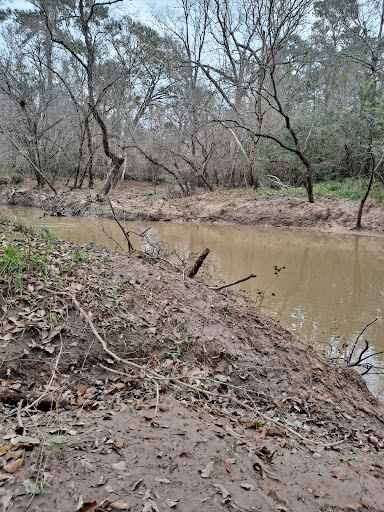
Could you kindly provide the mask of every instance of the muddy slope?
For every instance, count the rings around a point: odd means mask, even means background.
[[[152,188],[147,184],[123,183],[118,190],[113,191],[110,196],[117,215],[120,219],[136,220],[181,222],[186,221],[302,228],[333,232],[351,232],[355,226],[359,202],[340,198],[330,199],[319,199],[312,205],[303,198],[279,195],[263,195],[252,192],[246,193],[219,190],[212,193],[202,193],[188,198],[166,199],[166,190],[160,188],[155,196],[152,192]],[[107,202],[101,203],[96,201],[96,191],[82,190],[71,190],[67,187],[59,187],[57,197],[49,190],[38,191],[30,182],[19,189],[3,190],[0,194],[0,205],[10,204],[43,208],[48,214],[71,216],[97,216],[112,217],[111,211]],[[362,232],[368,234],[384,234],[384,207],[369,198],[364,208]]]
[[[2,356],[0,397],[3,426],[0,436],[0,503],[5,511],[21,510],[74,512],[118,510],[149,511],[165,510],[292,511],[384,510],[384,407],[370,393],[356,371],[332,364],[265,316],[192,279],[186,279],[163,262],[154,261],[139,253],[128,256],[40,237],[20,226],[1,224],[0,253],[3,271],[0,277],[0,348]],[[17,266],[4,264],[10,256],[10,246],[20,255]]]

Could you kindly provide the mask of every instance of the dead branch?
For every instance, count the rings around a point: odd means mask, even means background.
[[[188,274],[188,278],[193,278],[199,270],[203,263],[206,258],[210,252],[210,248],[206,248],[198,257],[192,267]]]
[[[248,280],[252,278],[256,278],[258,276],[253,274],[252,274],[247,277],[236,281],[222,286],[219,286],[209,287],[209,289],[218,291],[240,283]]]
[[[357,364],[351,364],[351,360],[357,344],[360,338],[369,326],[370,326],[378,320],[378,318],[377,318],[372,321],[373,322],[368,323],[365,327],[360,333],[357,337],[354,344],[352,349],[349,355],[348,360],[347,362],[349,366],[354,366]],[[363,350],[363,354],[367,349],[368,347],[367,347]]]
[[[120,222],[117,218],[113,207],[110,199],[108,197],[108,201],[112,212],[113,217],[115,221],[118,225],[123,233],[128,245],[128,251],[133,251],[134,249],[130,241],[129,234],[129,232],[126,232],[126,231]]]

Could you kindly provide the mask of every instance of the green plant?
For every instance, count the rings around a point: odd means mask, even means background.
[[[5,274],[8,278],[9,285],[12,286],[17,283],[21,293],[22,293],[23,278],[23,274],[26,269],[25,260],[25,255],[21,253],[19,249],[9,244],[7,248],[4,253],[3,258],[0,265],[0,275],[5,276]]]
[[[14,172],[9,175],[10,183],[14,185],[17,185],[23,182],[24,178],[23,177],[20,173],[16,172]]]
[[[74,256],[73,256],[76,263],[79,263],[84,262],[88,260],[88,256],[85,250],[86,249],[76,249],[74,252]]]
[[[28,497],[32,497],[37,495],[41,495],[50,493],[51,491],[49,488],[45,487],[43,482],[39,479],[34,482],[27,482],[26,487],[26,496]]]

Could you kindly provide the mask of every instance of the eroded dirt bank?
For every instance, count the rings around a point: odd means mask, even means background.
[[[313,204],[308,203],[305,198],[278,194],[257,194],[252,191],[248,193],[222,190],[211,193],[206,192],[185,198],[166,199],[166,189],[159,187],[155,195],[150,184],[140,184],[126,181],[109,195],[117,215],[120,219],[133,220],[164,221],[180,222],[185,221],[287,227],[314,229],[328,232],[347,233],[354,232],[359,202],[341,198],[319,199]],[[93,216],[112,217],[110,206],[107,201],[101,203],[96,201],[96,190],[71,190],[67,187],[58,187],[58,194],[56,198],[49,189],[37,190],[32,183],[27,183],[20,188],[4,190],[0,193],[0,204],[6,204],[39,207],[51,214],[69,216]],[[363,220],[363,229],[359,233],[384,235],[384,207],[372,199],[368,199],[364,209]]]
[[[21,225],[14,226],[4,222],[0,225],[2,272],[0,278],[1,415],[3,420],[0,436],[0,502],[3,511],[17,510],[74,512],[120,510],[143,512],[173,510],[188,511],[313,511],[384,510],[384,407],[370,394],[360,376],[351,369],[338,367],[293,337],[272,320],[193,279],[184,278],[165,263],[146,258],[142,253],[119,254],[55,240],[46,233],[43,239]]]

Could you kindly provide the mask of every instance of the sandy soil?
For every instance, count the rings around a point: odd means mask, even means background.
[[[338,366],[317,354],[256,309],[239,303],[227,293],[215,291],[194,279],[185,278],[164,262],[149,259],[142,253],[123,255],[37,236],[22,227],[1,223],[0,255],[3,270],[0,276],[0,350],[2,355],[0,396],[2,420],[0,439],[0,511],[55,511],[61,512],[130,510],[138,512],[165,511],[313,511],[384,510],[384,407],[369,393],[363,380],[353,369]],[[9,245],[26,257],[6,266]]]
[[[225,224],[255,225],[313,229],[321,231],[343,233],[354,232],[359,202],[341,198],[319,199],[313,204],[308,203],[305,198],[278,194],[257,194],[253,191],[247,192],[230,191],[222,189],[211,193],[204,192],[187,198],[167,199],[165,188],[158,188],[155,196],[151,185],[131,182],[124,182],[109,195],[118,218],[131,220],[166,221],[179,222],[186,221]],[[40,191],[28,182],[20,188],[12,190],[4,189],[0,194],[0,204],[9,204],[39,207],[51,214],[69,216],[95,216],[112,217],[111,210],[107,201],[101,203],[96,201],[97,190],[71,190],[67,187],[59,187],[57,197],[48,189]],[[384,207],[369,198],[364,208],[363,221],[363,229],[358,233],[384,235]]]

